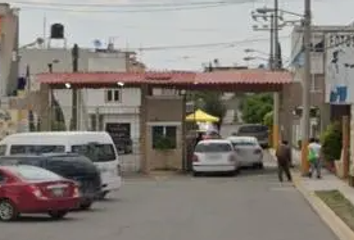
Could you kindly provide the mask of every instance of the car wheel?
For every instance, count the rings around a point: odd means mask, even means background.
[[[199,175],[199,173],[195,171],[193,171],[192,174],[194,177],[198,177]]]
[[[108,191],[103,191],[105,192],[101,192],[98,197],[99,200],[101,200],[105,199],[106,195],[107,197]]]
[[[53,219],[61,219],[65,217],[67,215],[68,211],[63,210],[61,211],[52,211],[48,212],[48,215]]]
[[[10,221],[15,220],[18,216],[19,215],[14,204],[9,200],[0,200],[0,220],[3,221]]]
[[[259,163],[256,165],[256,169],[264,169],[264,167],[263,163]]]
[[[87,210],[91,208],[93,202],[90,201],[90,202],[81,203],[80,206],[80,210]]]

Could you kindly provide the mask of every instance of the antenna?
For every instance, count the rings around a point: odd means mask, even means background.
[[[43,19],[43,36],[42,36],[44,41],[43,42],[42,48],[43,46],[46,47],[46,45],[47,35],[46,37],[47,33],[47,21],[46,14],[44,14]]]
[[[100,49],[102,47],[102,43],[99,39],[95,39],[93,42],[93,44],[95,48],[96,49]]]

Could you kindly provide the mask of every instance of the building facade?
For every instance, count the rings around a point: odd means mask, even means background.
[[[344,114],[348,114],[348,106],[332,106],[324,101],[326,92],[325,85],[325,77],[326,47],[325,38],[328,33],[339,33],[345,31],[354,31],[353,26],[351,29],[346,26],[312,26],[312,39],[311,44],[312,48],[311,55],[311,72],[310,95],[310,101],[314,114],[312,115],[318,115],[311,118],[311,136],[318,136],[325,128],[329,124],[330,120],[340,116]],[[293,143],[297,143],[301,136],[300,130],[301,122],[302,87],[304,70],[303,63],[303,27],[299,26],[295,26],[291,35],[291,43],[292,49],[290,57],[292,65],[291,70],[294,75],[294,82],[299,83],[291,85],[291,89],[288,89],[288,93],[291,98],[287,98],[294,106],[298,106],[298,109],[294,109],[294,114]]]
[[[132,140],[132,145],[137,145],[139,140],[139,111],[141,103],[141,96],[140,89],[136,88],[125,88],[122,85],[120,88],[106,89],[82,89],[78,90],[78,97],[77,126],[78,130],[101,130],[110,132],[113,138],[118,137]],[[19,50],[19,73],[20,77],[29,77],[28,91],[39,91],[39,86],[34,76],[39,73],[48,72],[72,72],[72,56],[71,49],[59,48],[24,48]],[[92,49],[80,49],[79,55],[78,68],[79,72],[113,72],[144,71],[144,65],[136,61],[134,53],[102,49],[98,50]],[[69,129],[72,116],[72,89],[57,89],[53,91],[54,98],[60,107],[64,117],[65,125],[65,129]]]

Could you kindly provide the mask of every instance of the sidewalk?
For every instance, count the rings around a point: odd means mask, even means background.
[[[322,179],[302,177],[299,170],[293,170],[294,185],[298,189],[313,208],[322,219],[332,230],[336,234],[340,240],[354,239],[354,232],[315,194],[316,191],[331,190],[339,190],[354,206],[354,188],[349,187],[348,183],[341,180],[331,173],[329,173],[326,169],[322,169]],[[300,164],[301,151],[294,149],[292,155],[293,153],[293,161],[296,165]],[[274,154],[274,151],[270,152]]]

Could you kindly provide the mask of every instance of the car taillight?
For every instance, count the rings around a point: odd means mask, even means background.
[[[119,165],[117,165],[117,176],[121,176],[121,166]]]
[[[75,197],[75,198],[80,196],[80,193],[79,186],[75,185],[73,188],[73,197]]]
[[[39,187],[38,187],[34,185],[30,185],[29,184],[28,189],[32,194],[38,198],[43,198],[43,194]]]
[[[263,152],[259,149],[257,149],[253,152],[256,154],[261,154]]]
[[[198,156],[197,155],[193,155],[193,162],[198,162],[199,160]]]
[[[234,162],[235,160],[235,156],[231,155],[229,157],[229,162]]]

